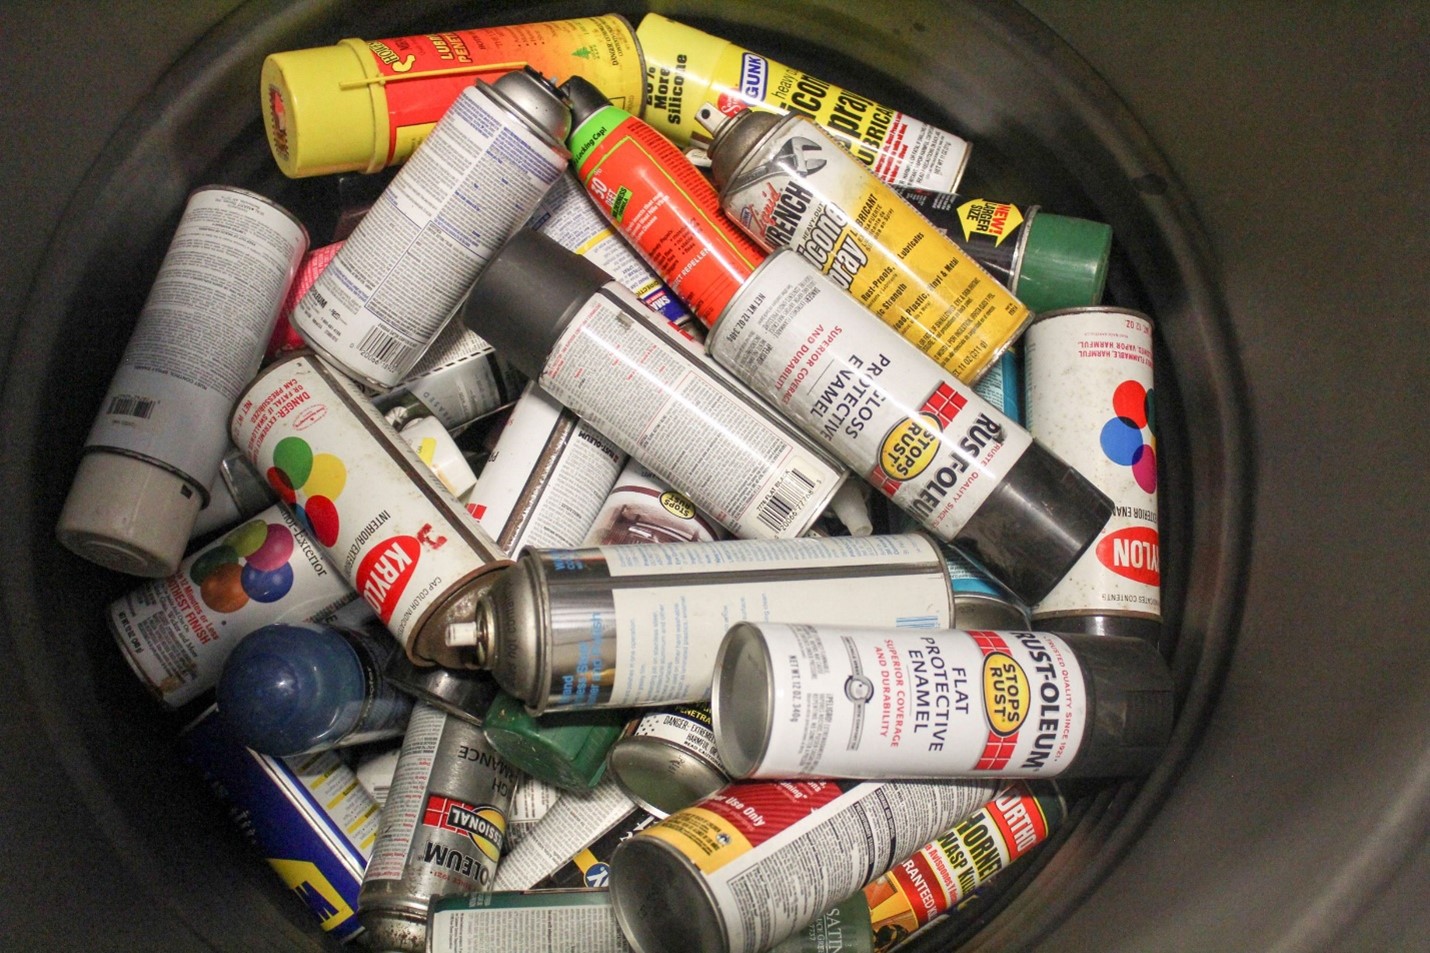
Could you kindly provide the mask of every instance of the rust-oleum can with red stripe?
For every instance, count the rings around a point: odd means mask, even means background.
[[[717,656],[712,694],[716,742],[723,763],[733,778],[900,778],[1122,776],[1144,773],[1158,760],[1170,734],[1174,714],[1170,671],[1154,647],[1140,639],[1018,631],[929,631],[741,622],[730,628]]]

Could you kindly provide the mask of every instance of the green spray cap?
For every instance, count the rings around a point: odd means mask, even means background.
[[[604,773],[607,751],[621,735],[628,713],[619,709],[590,709],[535,717],[527,712],[524,703],[503,691],[487,711],[483,724],[488,741],[501,757],[517,768],[540,780],[568,790],[586,790],[594,787]]]
[[[1038,212],[1032,215],[1016,286],[1012,290],[1021,302],[1034,312],[1101,304],[1109,262],[1113,231],[1105,224],[1083,219]]]

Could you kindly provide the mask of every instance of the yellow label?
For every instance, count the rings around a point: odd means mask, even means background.
[[[1007,203],[1000,203],[980,199],[967,202],[956,210],[966,241],[975,234],[993,237],[995,247],[1009,236],[1015,234],[1024,219],[1017,207]]]
[[[353,916],[354,911],[314,864],[308,861],[268,858],[268,862],[287,886],[296,893],[314,911],[319,914],[324,931],[333,929]]]
[[[921,924],[902,888],[890,875],[886,874],[877,878],[865,887],[865,897],[870,909],[871,926],[875,941],[875,950],[879,953],[889,950],[918,929]]]
[[[924,471],[935,457],[940,443],[940,429],[937,421],[931,417],[923,416],[917,418],[908,418],[895,425],[884,438],[880,453],[880,465],[885,473],[896,480],[905,481],[916,477]]]
[[[990,729],[999,736],[1010,736],[1019,729],[1027,716],[1030,699],[1029,681],[1020,665],[1008,655],[1000,652],[994,652],[985,657],[983,669],[984,696],[986,713]]]
[[[751,846],[747,839],[720,816],[703,808],[692,807],[672,815],[638,835],[658,838],[670,844],[705,873],[711,873],[750,850]]]
[[[437,123],[431,122],[400,126],[396,130],[393,157],[389,164],[397,164],[405,162],[415,150],[427,137]]]
[[[679,493],[672,491],[667,491],[660,496],[659,500],[662,506],[673,515],[681,519],[692,519],[695,514],[695,508],[689,500]]]

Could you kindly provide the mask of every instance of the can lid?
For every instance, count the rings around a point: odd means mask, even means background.
[[[507,73],[495,80],[489,87],[507,106],[523,115],[533,127],[551,140],[552,144],[563,150],[572,127],[572,114],[555,85],[539,72],[528,65],[519,70]]]
[[[192,484],[172,471],[133,456],[99,450],[83,455],[56,527],[57,538],[66,548],[90,561],[110,569],[142,577],[161,578],[176,573],[204,498]]]
[[[1170,670],[1157,649],[1145,640],[1112,636],[1060,635],[1073,651],[1081,667],[1088,696],[1088,719],[1081,747],[1063,777],[1108,777],[1146,774],[1162,756],[1173,729],[1175,704]]]
[[[365,82],[377,77],[377,68],[361,39],[346,39],[335,45],[270,54],[264,61],[261,73],[262,112],[270,149],[283,174],[295,178],[350,171],[375,172],[387,164],[389,126],[384,89],[380,84]]]
[[[578,712],[564,712],[537,718],[528,713],[522,701],[503,691],[487,711],[483,726],[489,743],[506,761],[535,778],[568,790],[586,790],[594,787],[604,773],[608,749],[621,736],[627,713],[618,709],[590,709]]]
[[[1013,292],[1019,300],[1034,312],[1070,307],[1093,305],[1101,303],[1108,269],[1113,233],[1109,225],[1080,218],[1054,215],[1039,211],[1031,220],[1019,272]]]
[[[570,110],[571,126],[573,130],[577,128],[594,114],[613,105],[601,90],[588,80],[580,76],[572,76],[559,86],[559,92],[565,99]]]
[[[462,315],[467,326],[489,342],[501,358],[533,381],[539,378],[548,356],[578,304],[587,300],[612,279],[598,266],[544,235],[529,228],[518,231],[488,263],[473,287]]]
[[[1113,513],[1114,503],[1083,475],[1034,440],[952,541],[954,545],[1027,605],[1034,606],[1046,596],[1096,538]]]
[[[712,684],[712,708],[714,727],[720,759],[732,779],[746,778],[764,762],[769,742],[769,726],[773,717],[775,682],[768,645],[759,627],[741,621],[728,630],[717,653]],[[748,687],[753,685],[764,685],[766,690],[762,695],[751,694]]]
[[[719,126],[708,149],[711,166],[711,179],[717,190],[722,190],[758,143],[784,120],[783,116],[768,112],[746,109]]]
[[[682,950],[686,953],[726,953],[730,948],[728,930],[706,877],[689,858],[670,842],[649,832],[660,828],[659,824],[618,844],[610,860],[610,893],[622,933],[636,953]]]

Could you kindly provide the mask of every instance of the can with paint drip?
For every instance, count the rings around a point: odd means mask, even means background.
[[[75,554],[112,570],[158,579],[175,573],[226,450],[222,424],[235,398],[258,369],[280,306],[310,239],[304,226],[286,210],[260,195],[233,187],[209,186],[192,192],[85,443],[85,450],[56,526],[57,539]]]
[[[445,642],[446,623],[470,617],[476,592],[488,584],[487,574],[508,563],[498,546],[449,493],[355,385],[305,351],[272,364],[256,378],[234,408],[229,435],[270,482],[310,536],[320,544],[346,580],[365,599],[415,663],[453,661]]]
[[[465,320],[513,364],[697,506],[736,535],[763,538],[800,536],[814,523],[848,472],[706,357],[702,348],[653,313],[593,264],[539,233],[528,230],[516,234],[489,264],[474,287]]]
[[[715,735],[724,766],[734,778],[803,778],[1107,777],[1144,774],[1155,764],[1170,737],[1173,720],[1172,680],[1166,663],[1152,646],[1139,639],[1020,631],[907,631],[846,626],[738,622],[721,644],[714,677],[713,704]],[[796,732],[776,729],[798,724]]]
[[[489,891],[504,843],[509,805],[520,776],[489,749],[479,727],[422,704],[415,706],[382,815],[382,824],[364,876],[358,900],[359,920],[368,932],[367,944],[375,950],[420,953],[426,949],[428,905],[433,897]]]
[[[1117,308],[1082,308],[1040,314],[1026,336],[1028,423],[1039,439],[1076,466],[1113,499],[1115,507],[1108,524],[1059,585],[1032,607],[1036,625],[1061,631],[1134,636],[1156,642],[1161,632],[1160,547],[1157,491],[1158,479],[1152,323],[1142,312]]]
[[[492,671],[504,688],[539,714],[551,708],[651,706],[708,700],[716,650],[725,631],[740,619],[805,619],[915,628],[942,628],[953,611],[945,564],[932,540],[920,533],[902,536],[809,538],[526,551],[479,601],[473,633],[460,633],[469,661]]]
[[[563,144],[571,121],[568,109],[545,79],[530,69],[507,74],[490,85],[479,80],[460,94],[414,157],[401,170],[294,309],[291,324],[316,351],[353,378],[379,389],[390,388],[406,377],[464,301],[474,279],[505,239],[522,225],[565,168],[570,155]]]
[[[896,185],[955,192],[971,150],[966,140],[845,89],[691,27],[650,12],[641,21],[636,32],[646,57],[647,97],[643,118],[682,147],[703,139],[704,131],[694,116],[706,104],[728,115],[747,107],[807,115],[879,179]]]
[[[609,775],[634,802],[647,810],[664,816],[686,807],[724,787],[730,781],[721,764],[716,746],[711,713],[708,706],[690,705],[645,712],[628,722],[621,737],[612,746],[607,756]]]
[[[1091,483],[983,398],[936,366],[888,326],[876,319],[791,248],[773,254],[734,300],[710,334],[707,345],[712,356],[943,541],[951,542],[1021,599],[1031,604],[1050,591],[1092,542],[1112,511],[1112,502]]]
[[[332,46],[286,51],[267,55],[261,72],[262,108],[270,150],[281,170],[292,178],[348,171],[374,172],[407,160],[457,98],[479,78],[490,82],[524,64],[549,77],[586,76],[625,109],[639,113],[645,92],[641,50],[629,23],[620,15],[609,15],[451,31],[369,41],[349,37]]]

